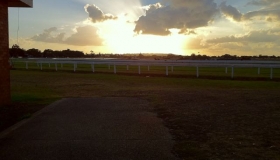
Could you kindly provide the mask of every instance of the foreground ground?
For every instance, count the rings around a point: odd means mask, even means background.
[[[151,110],[157,113],[160,118],[162,118],[176,141],[173,151],[184,159],[280,159],[280,119],[280,101],[279,97],[280,93],[280,86],[279,82],[267,81],[248,81],[226,80],[190,79],[146,76],[127,76],[107,74],[99,74],[60,72],[21,71],[13,70],[11,75],[13,98],[13,106],[1,107],[1,120],[3,116],[10,122],[30,117],[34,111],[41,109],[43,106],[63,97],[138,97],[146,99],[151,103]],[[1,124],[2,129],[6,126],[11,124]]]
[[[95,97],[93,98],[64,98],[47,106],[29,119],[22,125],[13,128],[13,132],[5,131],[6,135],[0,134],[0,154],[1,160],[14,160],[21,159],[36,160],[40,159],[57,160],[92,160],[96,159],[107,160],[148,160],[161,159],[175,160],[179,159],[171,153],[174,141],[167,128],[163,125],[162,121],[156,114],[149,111],[149,102],[140,98],[122,97]]]

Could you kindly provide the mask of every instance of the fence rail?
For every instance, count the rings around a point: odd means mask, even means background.
[[[43,64],[48,64],[49,66],[54,65],[57,72],[59,63],[62,69],[64,65],[69,64],[73,66],[73,71],[76,72],[78,68],[78,65],[90,65],[92,72],[95,72],[95,65],[107,65],[110,70],[112,65],[113,67],[115,75],[117,72],[117,66],[125,66],[128,71],[130,66],[138,66],[138,74],[141,74],[141,67],[146,66],[150,72],[150,66],[158,66],[165,67],[165,74],[168,76],[170,72],[174,72],[174,67],[192,67],[196,68],[196,76],[199,77],[201,68],[225,68],[225,73],[231,72],[231,78],[234,78],[235,73],[235,69],[240,68],[257,68],[257,74],[259,75],[262,68],[270,69],[270,79],[274,79],[274,69],[280,69],[280,61],[234,61],[212,60],[205,60],[201,61],[197,60],[129,60],[107,59],[72,59],[68,58],[52,59],[42,58],[44,59],[10,59],[11,66],[14,62],[21,63],[25,63],[25,68],[29,70],[29,63],[35,63],[40,70],[43,70]]]

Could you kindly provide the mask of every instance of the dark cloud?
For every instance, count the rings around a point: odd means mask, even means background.
[[[246,20],[250,20],[251,18],[258,17],[267,17],[272,20],[273,19],[277,20],[278,22],[280,19],[280,7],[278,8],[266,8],[261,10],[249,12],[243,15],[243,19]]]
[[[31,38],[31,40],[36,41],[51,43],[56,43],[73,45],[80,46],[101,46],[103,42],[103,41],[99,36],[97,33],[97,28],[90,26],[83,26],[85,27],[80,27],[76,28],[76,33],[72,34],[69,38],[65,37],[65,33],[60,33],[56,34],[54,33],[58,31],[56,27],[54,27],[44,30],[45,31],[41,34],[36,35]]]
[[[251,5],[262,6],[272,6],[276,4],[279,4],[280,2],[279,0],[253,0],[249,2],[248,1],[247,5]]]
[[[136,26],[134,31],[139,34],[148,34],[161,35],[163,36],[168,35],[171,33],[169,29],[180,29],[181,31],[180,33],[184,33],[183,31],[187,31],[190,29],[192,30],[200,27],[207,26],[213,19],[215,15],[218,11],[216,3],[212,0],[169,0],[167,6],[163,6],[159,3],[149,6],[146,12],[146,15],[141,16],[136,22]]]
[[[233,19],[236,21],[241,21],[243,15],[241,15],[243,14],[239,12],[241,11],[239,11],[234,7],[230,5],[226,5],[226,2],[222,2],[224,3],[221,3],[220,7],[221,11],[224,15]]]
[[[114,20],[118,18],[116,17],[111,14],[105,14],[95,5],[94,4],[92,5],[87,4],[84,8],[85,8],[85,11],[89,14],[89,18],[93,23],[106,21],[107,20]]]

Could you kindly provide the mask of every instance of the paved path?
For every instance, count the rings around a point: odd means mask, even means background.
[[[61,100],[47,107],[25,122],[18,126],[3,132],[0,135],[0,160],[16,160],[20,159],[35,160],[59,160],[86,160],[88,159],[93,160],[97,159],[104,160],[118,160],[139,159],[143,160],[150,159],[171,160],[176,158],[171,152],[173,144],[172,138],[165,127],[163,125],[161,120],[157,118],[155,114],[148,111],[148,102],[144,100],[133,98],[73,98]]]

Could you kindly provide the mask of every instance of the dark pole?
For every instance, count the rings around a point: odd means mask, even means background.
[[[5,105],[7,105],[11,103],[11,99],[10,82],[10,75],[9,56],[9,46],[8,21],[8,1],[6,0],[1,0],[0,3],[0,106]]]

